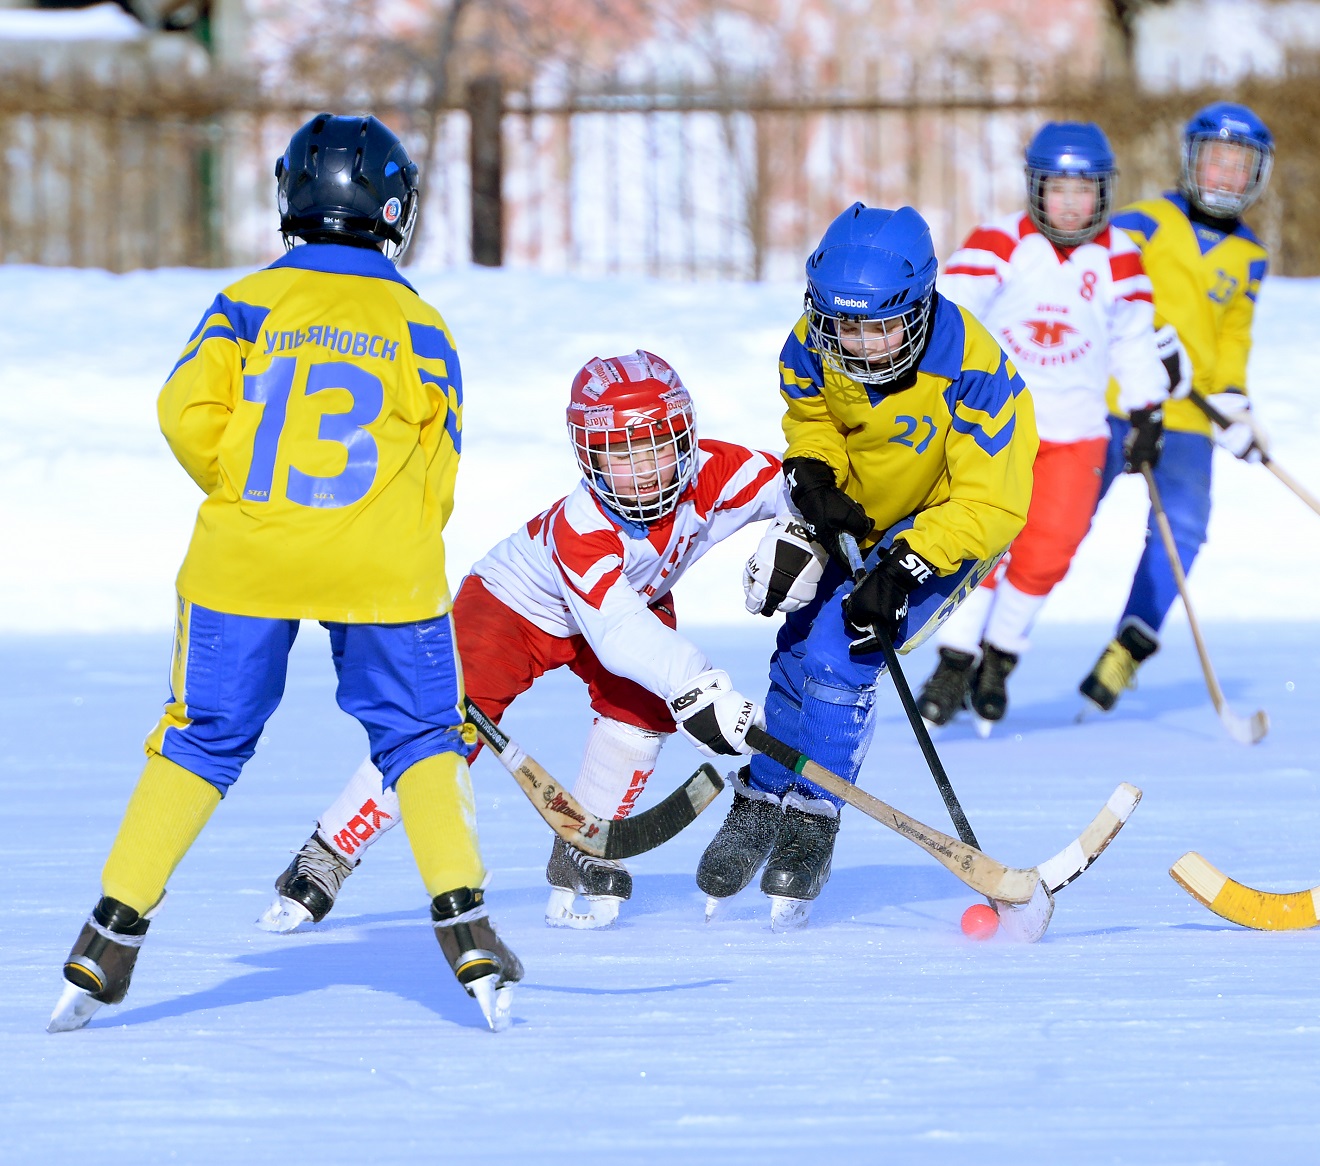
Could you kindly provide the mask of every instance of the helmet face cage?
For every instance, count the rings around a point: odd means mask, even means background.
[[[321,113],[297,131],[275,166],[281,232],[287,251],[298,241],[324,242],[363,241],[372,244],[395,263],[402,258],[413,236],[420,201],[418,170],[396,135],[374,117],[341,117]]]
[[[1268,183],[1272,168],[1273,149],[1247,136],[1222,132],[1189,134],[1183,140],[1181,163],[1181,184],[1183,191],[1193,205],[1204,213],[1217,218],[1237,218],[1259,198]],[[1229,142],[1248,151],[1247,180],[1242,190],[1226,185],[1208,186],[1198,175],[1202,150],[1221,142]]]
[[[830,312],[821,307],[821,298],[809,288],[805,300],[809,339],[828,367],[858,382],[875,385],[888,385],[903,379],[916,365],[925,349],[933,305],[933,288],[904,312],[886,317],[865,316]]]
[[[672,513],[696,473],[697,451],[695,415],[688,392],[670,366],[642,350],[625,357],[592,360],[577,375],[568,414],[568,430],[578,465],[589,488],[613,513],[631,522],[650,525]]]
[[[1108,225],[1112,202],[1112,194],[1115,172],[1096,174],[1075,174],[1064,170],[1047,169],[1028,166],[1026,170],[1028,195],[1027,204],[1028,216],[1041,234],[1060,247],[1075,247],[1091,241]],[[1095,197],[1092,213],[1082,225],[1071,231],[1064,230],[1052,224],[1046,212],[1046,186],[1049,178],[1070,178],[1089,181],[1094,189]]]

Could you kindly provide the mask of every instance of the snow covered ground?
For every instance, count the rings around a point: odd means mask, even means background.
[[[1060,898],[1048,937],[1035,947],[965,941],[956,924],[971,895],[915,847],[849,811],[833,876],[805,932],[773,936],[754,888],[708,927],[691,871],[727,807],[727,796],[669,846],[633,861],[637,893],[613,932],[569,933],[542,926],[549,833],[496,762],[483,758],[474,772],[494,917],[528,967],[509,1033],[490,1035],[443,965],[404,838],[388,837],[347,884],[335,913],[307,934],[272,937],[253,928],[276,876],[366,747],[360,730],[336,710],[324,632],[307,625],[295,652],[288,694],[242,780],[178,871],[126,1002],[78,1034],[46,1035],[63,956],[97,893],[97,877],[165,690],[172,583],[198,498],[155,430],[154,393],[223,275],[182,270],[126,276],[0,266],[0,786],[8,819],[0,953],[3,1159],[38,1163],[85,1155],[105,1163],[248,1161],[922,1162],[957,1154],[989,1163],[1223,1163],[1312,1161],[1319,1128],[1312,1087],[1320,1061],[1313,933],[1254,934],[1223,923],[1187,897],[1164,873],[1183,851],[1196,848],[1235,877],[1274,890],[1320,882],[1310,842],[1320,827],[1320,522],[1264,471],[1218,460],[1213,533],[1191,582],[1227,696],[1239,714],[1267,708],[1275,727],[1256,749],[1230,744],[1213,716],[1181,614],[1170,620],[1166,645],[1113,716],[1075,725],[1076,685],[1107,638],[1140,546],[1140,492],[1121,482],[1013,681],[1010,717],[987,743],[954,725],[938,745],[986,850],[1014,866],[1043,861],[1081,829],[1121,779],[1147,794],[1113,849]],[[671,359],[695,392],[703,433],[779,448],[774,356],[801,303],[798,287],[594,282],[466,270],[417,278],[451,323],[464,358],[468,393],[463,478],[450,540],[454,578],[490,544],[573,482],[561,417],[568,378],[585,357],[646,346]],[[1320,433],[1311,390],[1320,378],[1320,282],[1271,281],[1262,296],[1251,378],[1280,462],[1320,489]],[[763,691],[772,624],[742,615],[738,573],[746,538],[679,585],[679,618],[747,691]],[[947,819],[896,701],[887,690],[862,785],[937,827]],[[512,709],[506,726],[555,773],[573,774],[589,717],[577,681],[554,676]],[[652,786],[657,797],[687,776],[697,755],[673,743]],[[909,658],[914,683],[932,666],[926,649]]]

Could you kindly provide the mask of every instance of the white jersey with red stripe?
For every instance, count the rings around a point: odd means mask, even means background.
[[[649,527],[631,524],[606,509],[585,483],[496,546],[472,568],[495,596],[542,630],[559,638],[581,633],[605,668],[667,699],[712,665],[703,653],[682,635],[664,625],[650,607],[666,595],[685,571],[712,547],[747,524],[791,513],[778,457],[721,441],[699,441],[697,471],[674,512]]]
[[[1076,248],[1059,248],[1042,235],[1025,212],[977,228],[950,258],[938,282],[940,292],[972,312],[998,340],[1031,390],[1041,440],[1067,442],[1108,435],[1105,394],[1111,375],[1119,382],[1119,406],[1126,412],[1166,399],[1169,381],[1154,344],[1152,286],[1135,244],[1125,232],[1108,227],[1093,240]]]

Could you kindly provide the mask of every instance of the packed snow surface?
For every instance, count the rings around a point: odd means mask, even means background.
[[[473,769],[493,917],[527,966],[508,1033],[491,1034],[443,964],[403,832],[372,850],[323,924],[285,937],[254,929],[275,879],[366,750],[363,732],[335,707],[326,633],[308,623],[295,648],[287,696],[240,781],[176,873],[125,1002],[74,1034],[45,1034],[63,957],[98,893],[98,876],[166,690],[172,586],[199,497],[155,429],[154,394],[225,274],[181,271],[120,275],[0,267],[0,534],[0,782],[9,826],[0,921],[0,1033],[7,1069],[0,1103],[5,1161],[184,1162],[911,1162],[1205,1164],[1313,1160],[1319,1128],[1312,1094],[1320,1058],[1315,933],[1250,933],[1217,919],[1167,878],[1167,866],[1191,848],[1248,884],[1284,891],[1320,882],[1312,842],[1320,827],[1320,521],[1265,471],[1216,458],[1216,517],[1190,583],[1227,698],[1240,715],[1266,708],[1274,727],[1259,747],[1233,745],[1214,716],[1182,614],[1171,617],[1164,646],[1113,714],[1076,723],[1076,686],[1111,633],[1141,541],[1141,492],[1121,481],[1012,681],[1010,714],[987,742],[955,723],[937,744],[985,850],[1013,866],[1040,863],[1075,837],[1123,779],[1146,791],[1128,826],[1090,872],[1061,892],[1049,934],[1035,947],[965,940],[957,923],[975,896],[910,842],[847,810],[832,876],[805,931],[777,936],[754,884],[708,926],[691,872],[728,806],[728,793],[671,844],[630,862],[637,888],[610,932],[553,931],[542,924],[550,832],[489,754]],[[450,533],[452,581],[493,541],[567,490],[575,478],[561,423],[568,380],[585,358],[647,346],[673,362],[694,392],[703,433],[780,449],[774,358],[801,304],[797,286],[614,284],[465,270],[417,277],[452,325],[464,362],[468,406],[459,500]],[[1317,490],[1320,283],[1273,280],[1261,297],[1251,384],[1280,462]],[[752,534],[686,577],[676,592],[680,621],[744,691],[761,696],[774,624],[744,615],[738,577]],[[950,826],[889,682],[882,682],[876,736],[860,784],[934,827]],[[580,683],[556,674],[514,705],[505,727],[552,772],[572,780],[590,716]],[[682,741],[669,743],[647,798],[673,789],[700,760]],[[929,647],[906,658],[915,685],[934,664]]]

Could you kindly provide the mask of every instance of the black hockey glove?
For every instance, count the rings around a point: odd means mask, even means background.
[[[847,624],[861,636],[849,646],[852,654],[864,654],[876,651],[880,647],[871,629],[878,628],[894,641],[907,614],[909,593],[936,574],[934,568],[904,541],[896,539],[890,547],[881,553],[877,565],[864,577],[844,603],[843,611]]]
[[[1132,411],[1129,416],[1130,428],[1123,444],[1125,473],[1139,473],[1145,468],[1154,469],[1158,465],[1163,446],[1163,412],[1161,406],[1155,405],[1146,408]]]
[[[834,469],[817,458],[795,457],[784,460],[783,468],[793,504],[799,511],[815,542],[826,548],[830,554],[844,562],[837,551],[838,533],[845,531],[861,540],[871,533],[872,524],[863,507],[835,484]]]

